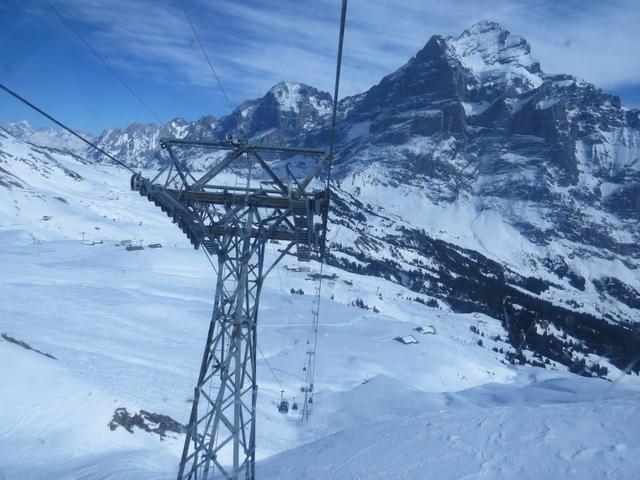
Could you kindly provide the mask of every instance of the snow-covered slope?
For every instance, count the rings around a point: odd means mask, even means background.
[[[640,424],[632,405],[638,398],[638,393],[607,392],[608,385],[586,386],[574,379],[558,378],[540,379],[525,387],[505,389],[482,400],[465,403],[467,395],[473,398],[474,390],[453,396],[453,403],[463,400],[460,406],[444,405],[441,397],[433,397],[434,406],[417,401],[407,407],[407,415],[402,419],[376,420],[335,434],[267,459],[260,466],[263,479],[317,479],[328,478],[343,480],[360,478],[421,480],[427,478],[450,480],[465,478],[480,480],[562,478],[570,479],[633,478],[640,466],[637,458],[640,448],[635,435]],[[363,391],[361,401],[366,405],[369,398]],[[513,398],[513,394],[525,396],[525,401]]]
[[[537,478],[542,471],[586,473],[583,478],[600,478],[603,472],[631,479],[637,466],[637,422],[627,413],[639,398],[637,376],[626,376],[605,358],[586,355],[587,365],[604,365],[612,382],[577,378],[561,364],[545,358],[552,370],[513,366],[504,358],[514,352],[501,321],[479,313],[455,313],[444,303],[382,278],[326,267],[324,274],[337,276],[323,284],[314,412],[306,424],[293,412],[283,416],[276,411],[281,389],[292,402],[302,381],[315,285],[310,275],[319,271],[315,261],[303,272],[294,259],[286,259],[269,277],[262,294],[259,339],[264,358],[258,360],[260,391],[258,406],[258,471],[262,478],[394,478],[418,478],[428,470],[445,479],[482,472],[485,478]],[[117,408],[162,414],[185,424],[210,313],[214,274],[201,252],[193,251],[166,217],[138,195],[128,191],[128,174],[119,168],[91,164],[64,152],[35,147],[4,134],[0,139],[3,209],[0,224],[1,293],[0,332],[56,358],[47,357],[5,339],[0,340],[0,376],[3,380],[3,407],[0,413],[0,470],[6,479],[174,479],[183,435],[169,431],[165,439],[134,426],[131,434],[122,427],[109,428]],[[125,245],[158,242],[164,247],[128,252]],[[419,343],[404,345],[395,338],[413,334]],[[503,458],[508,443],[519,456]],[[525,347],[522,354],[535,361],[534,352]]]
[[[125,170],[105,164],[98,165],[67,152],[31,145],[0,130],[0,228],[19,231],[33,238],[33,242],[63,238],[84,239],[90,241],[108,238],[121,240],[150,241],[157,237],[160,241],[183,242],[182,237],[167,225],[165,219],[149,208],[138,210],[128,209],[128,203],[136,196],[120,186],[127,184],[129,175]]]
[[[301,423],[296,413],[284,416],[276,412],[280,389],[293,402],[302,378],[313,297],[288,293],[291,288],[314,291],[307,273],[288,270],[296,264],[289,261],[270,276],[263,293],[259,335],[260,346],[273,371],[259,358],[258,455],[267,462],[257,464],[261,478],[423,478],[426,471],[445,479],[482,473],[479,478],[538,478],[543,472],[565,472],[567,478],[599,479],[604,472],[630,479],[637,468],[637,421],[631,413],[640,396],[636,376],[614,384],[597,379],[581,379],[567,373],[506,365],[492,348],[510,348],[504,342],[491,340],[491,336],[505,333],[498,322],[486,316],[453,314],[412,300],[416,294],[389,282],[326,268],[325,272],[339,277],[327,283],[323,297],[314,411],[309,423]],[[3,408],[0,417],[0,465],[5,478],[124,479],[169,479],[175,476],[183,436],[171,433],[164,441],[135,427],[132,434],[119,427],[112,431],[108,427],[116,408],[153,411],[185,422],[211,306],[213,272],[198,251],[168,247],[131,252],[109,241],[99,246],[64,240],[32,245],[5,231],[1,234],[3,274],[0,287],[7,300],[0,307],[0,330],[54,356],[55,360],[0,340],[0,373],[3,379]],[[394,337],[413,334],[421,343],[403,346]],[[379,314],[349,305],[358,299],[380,310]],[[421,334],[413,330],[419,326],[433,327],[437,334]],[[38,450],[38,462],[33,462],[32,450]],[[470,331],[478,326],[483,336]],[[622,374],[612,370],[612,379]]]

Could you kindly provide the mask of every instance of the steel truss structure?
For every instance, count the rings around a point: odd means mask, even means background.
[[[260,294],[265,276],[284,256],[294,249],[299,260],[308,261],[324,240],[329,190],[306,191],[329,158],[329,154],[321,150],[245,144],[239,141],[211,142],[165,139],[160,143],[171,159],[156,177],[150,180],[137,173],[131,177],[131,187],[161,208],[181,229],[196,248],[202,247],[210,254],[217,256],[217,279],[213,310],[196,387],[177,480],[190,480],[255,478],[256,404],[258,389],[256,375],[257,325]],[[297,180],[287,166],[285,178],[276,174],[264,158],[274,154],[312,159],[303,179]],[[184,160],[185,148],[201,152],[215,150],[225,153],[221,160],[196,178]],[[265,250],[268,241],[286,242],[276,259],[265,269]],[[230,185],[228,173],[240,170],[244,186]],[[251,183],[252,175],[262,179],[255,188]],[[323,216],[325,221],[316,224],[315,219]]]

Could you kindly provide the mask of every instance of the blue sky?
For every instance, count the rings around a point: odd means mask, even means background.
[[[420,49],[433,34],[456,35],[475,22],[484,19],[497,20],[514,34],[521,34],[532,44],[532,54],[548,73],[571,73],[621,97],[626,105],[640,107],[640,2],[636,0],[510,0],[453,0],[445,2],[432,0],[350,0],[346,38],[342,96],[362,92],[403,64]],[[328,91],[332,90],[340,0],[188,0],[184,1],[233,104],[259,96],[280,80],[302,81]],[[177,0],[50,0],[62,14],[112,66],[163,122],[178,116],[193,120],[205,114],[224,115],[230,111],[214,82]],[[55,15],[44,0],[1,0],[0,5],[0,80],[78,129],[95,133],[112,126],[123,126],[133,121],[150,122],[154,119]],[[0,98],[0,123],[26,119],[41,127],[48,123],[3,94]]]

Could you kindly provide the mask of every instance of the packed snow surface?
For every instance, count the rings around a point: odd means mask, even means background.
[[[339,278],[325,283],[314,408],[310,422],[301,424],[297,414],[279,415],[276,405],[281,387],[290,400],[298,394],[310,330],[311,295],[290,295],[289,288],[314,291],[307,272],[295,272],[281,267],[273,274],[263,294],[259,336],[262,350],[273,370],[259,359],[258,472],[261,478],[425,478],[427,471],[442,478],[541,478],[555,472],[566,478],[632,478],[640,466],[639,420],[635,412],[640,390],[633,377],[617,382],[585,379],[565,373],[503,365],[488,335],[501,331],[498,322],[487,317],[446,313],[412,301],[409,291],[380,280],[333,271]],[[107,426],[116,407],[166,414],[185,423],[211,307],[213,272],[198,253],[182,248],[147,249],[133,252],[112,244],[86,245],[76,241],[53,241],[35,245],[24,244],[12,231],[2,236],[2,290],[5,301],[0,308],[0,330],[58,358],[53,360],[5,341],[0,342],[0,373],[3,379],[3,408],[0,414],[0,463],[5,478],[141,478],[173,479],[179,457],[182,437],[160,439],[138,429],[132,435],[120,428],[112,432]],[[356,297],[381,311],[377,314],[349,305]],[[474,324],[487,334],[482,348],[469,328]],[[403,345],[394,338],[413,334],[421,343]],[[423,335],[414,329],[431,325],[437,334]]]
[[[579,378],[564,371],[510,366],[495,349],[508,349],[500,322],[484,315],[451,313],[444,304],[428,308],[429,298],[382,279],[351,274],[327,266],[323,273],[336,276],[323,282],[313,411],[309,422],[301,423],[298,413],[279,414],[276,407],[282,389],[287,399],[300,401],[316,282],[309,277],[320,269],[313,261],[306,271],[289,256],[270,275],[263,290],[259,322],[257,472],[261,479],[550,478],[635,478],[640,468],[640,419],[636,413],[640,392],[639,380],[612,369],[611,381]],[[87,164],[69,155],[45,151],[5,137],[4,183],[0,188],[0,298],[0,331],[56,358],[52,359],[5,340],[0,340],[0,479],[129,479],[175,479],[183,437],[171,433],[164,439],[135,427],[133,433],[108,427],[116,407],[135,412],[142,409],[186,422],[211,311],[215,275],[202,253],[191,250],[174,225],[147,200],[128,190],[128,175],[118,169]],[[404,345],[395,339],[411,334],[419,343]],[[144,245],[144,250],[127,251],[127,243]],[[274,259],[277,245],[269,244],[268,259]],[[152,249],[147,244],[158,242],[164,247]]]

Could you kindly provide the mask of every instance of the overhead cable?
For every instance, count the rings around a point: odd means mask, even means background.
[[[233,113],[234,109],[215,70],[211,61],[193,23],[187,11],[184,1],[181,1],[181,5],[184,15],[188,22],[203,54],[215,80],[221,92],[225,99],[231,113]]]
[[[100,53],[95,50],[81,33],[66,19],[62,15],[55,7],[54,5],[47,0],[47,4],[70,31],[74,33],[87,48],[90,51],[94,54],[115,77],[156,121],[160,124],[164,123],[160,119],[150,108],[144,101],[125,81],[109,64]]]
[[[132,173],[136,173],[133,169],[104,150],[96,145],[96,144],[88,140],[69,127],[64,124],[32,103],[9,88],[2,84],[0,84],[0,88],[21,102],[45,117],[77,138],[114,162],[130,171]]]

